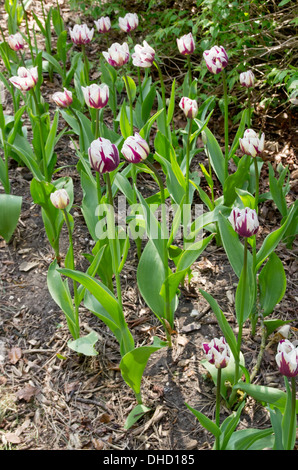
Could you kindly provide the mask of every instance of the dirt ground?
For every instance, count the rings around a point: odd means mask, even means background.
[[[200,362],[203,358],[202,342],[221,335],[216,319],[198,289],[203,288],[216,299],[236,333],[237,331],[234,313],[234,298],[237,282],[223,248],[212,242],[193,266],[193,277],[189,286],[182,290],[175,322],[176,333],[172,350],[164,348],[151,356],[142,379],[143,403],[152,409],[128,431],[123,427],[128,414],[136,404],[134,394],[124,382],[119,369],[120,354],[117,342],[106,327],[84,307],[79,308],[83,335],[94,329],[102,339],[95,344],[99,355],[92,357],[79,356],[68,348],[69,334],[64,316],[50,296],[46,282],[47,271],[54,255],[47,240],[39,206],[34,205],[30,193],[31,175],[27,169],[18,167],[13,160],[10,167],[10,178],[13,194],[23,195],[22,214],[10,244],[0,238],[0,449],[40,450],[210,450],[213,445],[213,437],[207,433],[185,406],[185,402],[213,419],[215,411],[215,391],[213,383]],[[297,116],[289,114],[273,120],[259,110],[255,118],[260,127],[267,129],[265,159],[275,163],[288,164],[291,172],[291,189],[288,196],[289,203],[296,199],[298,186],[297,145]],[[163,330],[140,296],[136,281],[137,257],[133,244],[121,276],[124,311],[137,345],[150,344],[154,335],[164,339]],[[74,164],[72,168],[59,172],[58,176],[72,176],[74,184],[75,204],[72,212],[75,223],[74,238],[77,269],[85,271],[87,265],[83,253],[91,252],[93,244],[80,211],[81,193],[79,177],[75,167],[77,157],[65,136],[56,148],[60,163]],[[297,264],[298,244],[296,239],[291,250],[280,243],[277,253],[284,265],[287,278],[286,294],[275,310],[273,317],[291,321],[292,339],[297,339]],[[278,372],[275,361],[277,343],[272,336],[268,340],[260,369],[255,378],[254,383],[283,388],[283,379]],[[241,418],[239,429],[253,427],[261,429],[270,426],[270,419],[266,409],[252,399],[248,399]],[[257,241],[259,247],[267,234],[279,226],[281,219],[279,212],[270,200],[260,207],[260,230]],[[246,323],[244,330],[243,351],[247,368],[251,370],[256,362],[260,347],[261,332],[259,323],[254,339],[250,334],[250,324]],[[148,193],[155,189],[154,182],[140,174],[138,184]],[[268,190],[268,171],[265,163],[261,180],[260,194]],[[53,93],[53,85],[45,78],[41,93],[46,97]],[[204,154],[198,154],[192,164],[192,171],[199,171],[199,162],[205,162]],[[66,251],[68,244],[67,232],[63,230],[61,237],[62,251]],[[221,420],[228,416],[229,410],[222,405]]]

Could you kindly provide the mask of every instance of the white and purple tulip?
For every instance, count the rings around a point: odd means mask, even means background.
[[[277,353],[275,357],[279,370],[281,374],[287,377],[294,377],[298,375],[298,347],[295,347],[288,339],[283,339],[278,343]]]
[[[93,37],[94,33],[94,28],[91,29],[90,30],[86,24],[77,24],[71,29],[69,28],[70,37],[73,43],[77,45],[84,45],[90,43]]]
[[[135,52],[132,54],[133,64],[134,65],[138,67],[140,67],[147,68],[152,66],[155,56],[155,50],[145,41],[143,41],[143,46],[139,45],[136,45],[134,49]]]
[[[36,84],[38,80],[38,66],[28,69],[24,67],[19,67],[17,73],[19,75],[11,77],[9,80],[15,87],[25,92],[33,88]]]
[[[136,13],[128,13],[122,18],[121,16],[119,19],[119,26],[121,30],[128,33],[136,29],[137,28],[139,23],[138,16]]]
[[[119,67],[124,65],[128,62],[129,58],[129,50],[128,45],[125,41],[122,45],[118,43],[114,43],[108,50],[107,52],[103,50],[103,55],[109,64],[115,67]]]
[[[240,148],[243,153],[250,156],[255,157],[263,152],[264,148],[265,140],[265,135],[266,134],[262,133],[260,138],[255,131],[251,129],[247,129],[244,133],[243,138],[239,140]]]
[[[228,64],[228,56],[225,50],[222,46],[215,46],[210,49],[211,50],[206,50],[203,54],[204,60],[205,58],[206,65],[208,69],[211,73],[216,74],[220,73]]]
[[[62,108],[65,108],[71,105],[73,101],[72,94],[73,93],[65,88],[63,92],[56,92],[52,95],[52,99],[56,104],[58,106]]]
[[[236,233],[240,236],[245,237],[250,237],[254,235],[258,232],[259,227],[259,223],[257,214],[255,210],[247,207],[243,209],[240,209],[235,206],[232,210],[230,215],[228,219]]]
[[[89,86],[85,87],[81,86],[86,105],[89,107],[97,109],[101,109],[107,105],[109,98],[109,87],[105,84],[98,85],[96,84],[92,84]]]
[[[192,35],[192,33],[190,33],[188,34],[176,39],[177,45],[180,53],[184,55],[189,55],[193,53],[195,49],[195,44],[194,39]]]
[[[7,42],[10,48],[15,51],[18,51],[24,48],[24,40],[22,35],[18,32],[15,34],[13,34],[8,37]]]
[[[97,20],[94,21],[96,28],[99,33],[106,33],[110,31],[111,29],[111,23],[110,18],[106,16],[107,17],[102,17]]]
[[[127,161],[131,163],[139,163],[145,160],[148,156],[150,152],[149,146],[145,139],[143,139],[138,133],[134,133],[136,134],[127,138],[124,143],[122,147],[121,152]]]
[[[67,191],[64,189],[60,189],[50,194],[50,198],[52,203],[57,209],[61,209],[61,210],[65,209],[68,205],[70,201]]]
[[[207,343],[203,343],[202,347],[203,347],[206,357],[207,361],[218,369],[227,367],[230,359],[230,350],[228,345],[226,342],[224,337],[218,338],[214,338],[211,342]]]
[[[254,86],[255,78],[255,77],[252,71],[250,70],[246,71],[248,72],[244,72],[240,73],[239,80],[240,80],[240,84],[245,87],[250,88]]]
[[[110,140],[100,137],[92,142],[88,150],[88,154],[90,163],[92,169],[102,174],[111,172],[115,170],[118,166],[120,162],[118,149],[115,144],[112,144]]]
[[[183,111],[186,117],[192,119],[196,117],[198,112],[198,106],[196,100],[191,100],[190,98],[186,97],[182,97],[179,103],[179,106]]]

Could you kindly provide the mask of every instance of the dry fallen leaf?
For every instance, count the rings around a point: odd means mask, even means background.
[[[16,397],[20,400],[22,399],[28,402],[36,395],[39,393],[39,389],[30,385],[27,385],[27,386],[23,388],[16,393]]]
[[[18,347],[13,347],[8,353],[10,361],[12,364],[16,364],[22,356],[22,352],[20,348]]]
[[[17,444],[21,443],[21,440],[19,436],[15,433],[7,433],[3,436],[6,441],[7,442],[13,444]]]
[[[19,267],[19,270],[22,271],[27,272],[34,268],[35,267],[39,265],[39,263],[37,262],[28,262],[24,261],[26,262],[21,263]]]

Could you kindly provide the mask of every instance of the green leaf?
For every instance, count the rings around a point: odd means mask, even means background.
[[[129,120],[127,116],[127,106],[125,101],[124,101],[121,107],[120,114],[120,127],[121,133],[124,139],[127,139],[131,134],[131,128]]]
[[[247,265],[246,282],[244,282],[244,272],[242,268],[242,270],[236,292],[235,299],[235,307],[238,324],[240,324],[240,318],[242,314],[243,318],[242,325],[250,315],[253,309],[255,303],[256,291],[256,282],[254,274],[252,269]],[[242,306],[242,298],[244,295],[243,312],[241,312]]]
[[[170,122],[171,123],[175,107],[175,90],[176,80],[174,79],[172,83],[171,93],[168,107],[167,118],[167,125],[169,126]]]
[[[130,76],[126,76],[128,83],[129,88],[130,90],[132,102],[135,100],[136,94],[136,89],[137,91],[136,85],[134,81]],[[122,77],[124,81],[126,89],[126,92],[127,90],[127,86],[125,78],[126,77]],[[129,97],[128,91],[127,93]]]
[[[125,422],[124,429],[128,430],[129,429],[140,419],[147,413],[152,410],[146,406],[142,404],[138,404],[129,414]]]
[[[163,341],[156,337],[154,337],[153,345],[138,347],[132,350],[123,356],[120,363],[120,368],[122,376],[124,380],[134,392],[138,396],[140,395],[141,387],[141,382],[144,370],[151,355],[155,352],[168,345],[168,343]]]
[[[224,204],[227,206],[231,206],[236,198],[237,194],[236,192],[236,188],[242,189],[242,187],[249,175],[249,170],[251,157],[249,155],[245,155],[245,156],[241,158],[239,162],[238,169],[232,174],[231,174],[226,178],[223,189],[224,197]]]
[[[219,445],[220,450],[226,450],[226,448],[229,443],[230,439],[236,428],[239,423],[241,414],[244,407],[246,403],[243,401],[239,406],[237,410],[237,411],[232,412],[231,415],[226,418],[222,423],[220,427],[222,433],[220,437],[220,447]]]
[[[260,385],[255,385],[242,382],[239,382],[235,387],[240,390],[242,390],[247,393],[258,401],[272,405],[277,408],[281,410],[282,413],[284,413],[286,405],[287,398],[287,394],[281,390],[272,387],[268,387]],[[298,413],[298,400],[296,400],[296,413]]]
[[[266,327],[267,335],[269,335],[278,328],[291,322],[289,319],[289,321],[285,321],[278,319],[271,319],[267,320],[264,320],[264,326]]]
[[[281,300],[285,294],[287,282],[285,273],[283,265],[281,261],[275,252],[272,252],[267,262],[261,271],[259,275],[259,302],[264,316],[268,315],[272,313],[275,307]]]
[[[263,450],[267,448],[271,449],[273,447],[274,441],[273,429],[271,428],[263,430],[259,429],[247,428],[249,429],[242,429],[233,433],[230,438],[225,450]]]
[[[210,159],[211,163],[217,177],[222,185],[224,184],[224,157],[221,149],[216,139],[212,133],[207,127],[204,131],[207,138],[207,142],[206,146]],[[199,126],[203,127],[204,123],[200,120],[196,120]]]
[[[97,341],[98,341],[98,336],[96,332],[92,331],[87,335],[79,338],[75,340],[71,341],[68,342],[68,347],[73,350],[80,354],[84,354],[86,356],[95,356],[99,353],[95,350],[94,346]]]
[[[17,225],[20,216],[22,203],[22,197],[14,195],[6,194],[0,194],[0,234],[8,244],[10,240]]]
[[[215,437],[219,437],[221,435],[221,431],[219,427],[211,420],[202,413],[192,407],[186,403],[185,404],[187,407],[194,415],[198,420],[203,427],[208,431],[212,433]]]

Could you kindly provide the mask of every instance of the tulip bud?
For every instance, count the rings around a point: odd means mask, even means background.
[[[65,108],[71,105],[73,101],[72,96],[72,92],[69,91],[65,88],[64,87],[64,92],[57,92],[52,95],[52,98],[56,105],[60,107]]]
[[[121,45],[118,43],[114,43],[108,50],[108,52],[104,51],[103,54],[105,58],[109,64],[115,67],[119,67],[126,64],[128,62],[129,58],[129,50],[128,45],[126,42]]]
[[[97,109],[102,109],[107,104],[109,97],[109,87],[105,84],[98,85],[96,84],[92,84],[89,86],[85,87],[81,87],[83,92],[84,98],[87,106]]]
[[[119,26],[121,30],[125,32],[129,32],[135,30],[138,26],[139,22],[138,17],[136,13],[127,13],[124,17],[124,18],[119,17]]]
[[[203,54],[204,60],[205,58],[206,65],[208,69],[211,73],[216,74],[222,71],[228,64],[228,58],[227,54],[225,50],[222,46],[215,46],[210,49],[211,50],[206,50]]]
[[[22,35],[18,32],[18,33],[10,35],[7,40],[9,46],[12,50],[16,51],[20,50],[24,48],[24,40]]]
[[[154,60],[155,56],[155,50],[145,41],[143,41],[143,46],[139,45],[136,45],[134,49],[136,53],[132,54],[133,64],[134,65],[138,67],[142,67],[146,68],[151,66]]]
[[[176,40],[178,48],[180,53],[184,55],[188,55],[193,53],[195,49],[195,44],[194,39],[191,32],[190,34],[185,35],[178,39],[178,37]]]
[[[92,142],[88,150],[89,159],[91,167],[96,171],[102,174],[115,170],[118,166],[120,162],[118,149],[117,149],[116,145],[111,143],[110,140],[103,138],[98,138]]]
[[[259,224],[257,214],[255,210],[247,207],[243,209],[233,208],[230,215],[228,219],[236,233],[240,236],[245,237],[250,237],[256,234],[259,228]]]
[[[126,159],[127,160],[132,163],[139,163],[145,160],[148,156],[150,152],[149,146],[145,140],[137,133],[134,134],[136,135],[128,137],[125,141],[121,150],[121,152]]]
[[[250,69],[249,71],[241,73],[239,78],[240,80],[240,84],[248,88],[253,87],[254,85],[255,78],[253,73]]]
[[[92,39],[94,34],[94,28],[90,29],[88,27],[86,24],[77,24],[73,27],[72,31],[69,27],[69,31],[72,42],[77,45],[84,45],[91,42]]]
[[[25,67],[20,67],[17,72],[19,74],[16,76],[14,76],[9,79],[10,81],[14,86],[22,91],[27,91],[33,88],[36,84],[38,80],[38,68],[37,66],[30,69],[26,69]]]
[[[279,370],[281,374],[287,377],[294,377],[298,375],[298,348],[293,345],[289,340],[285,339],[280,341],[278,345],[276,357],[275,357]]]
[[[255,131],[251,129],[247,129],[244,133],[243,138],[239,140],[240,148],[244,154],[253,156],[254,158],[264,150],[265,135],[263,132],[260,138],[258,136]]]
[[[50,194],[50,198],[53,205],[58,209],[65,209],[68,205],[70,201],[67,191],[64,189],[60,189]]]
[[[102,17],[95,21],[94,22],[95,24],[98,32],[101,33],[106,33],[111,30],[111,22],[109,17]]]
[[[179,106],[183,111],[186,117],[192,119],[196,117],[198,112],[198,106],[196,100],[191,100],[190,98],[186,97],[182,97],[180,101]]]
[[[203,348],[206,355],[206,358],[210,364],[214,365],[218,369],[227,367],[230,359],[230,350],[228,345],[226,342],[224,337],[219,338],[221,339],[215,338],[209,343],[203,343]]]

